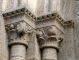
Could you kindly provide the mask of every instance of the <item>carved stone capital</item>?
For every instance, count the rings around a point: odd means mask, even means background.
[[[17,34],[16,25],[14,24],[8,24],[7,26],[6,24],[6,29],[10,40],[14,40],[17,39]]]
[[[54,48],[58,50],[59,50],[59,45],[62,40],[63,40],[63,36],[61,32],[59,32],[59,30],[54,26],[51,26],[47,27],[43,29],[44,28],[40,29],[37,29],[37,30],[36,34],[38,42],[40,45],[40,47],[41,49],[46,48]]]
[[[26,35],[30,35],[32,32],[31,28],[30,30],[25,21],[18,21],[20,22],[13,23],[6,25],[6,29],[8,34],[9,40],[9,46],[16,44],[21,44],[26,46],[27,48],[28,44],[26,40],[28,39],[25,39]],[[22,39],[22,40],[21,41],[21,39]],[[23,41],[23,39],[24,39],[24,40]]]
[[[51,26],[47,28],[47,35],[50,36],[56,36],[57,34],[57,30],[55,26]]]

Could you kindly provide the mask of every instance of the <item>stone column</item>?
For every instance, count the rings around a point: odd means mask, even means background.
[[[28,46],[28,40],[27,39],[30,37],[25,36],[28,38],[26,39],[24,37],[25,35],[29,35],[29,32],[27,30],[26,23],[22,21],[23,22],[19,22],[12,24],[7,25],[7,26],[6,30],[7,28],[9,35],[9,41],[10,39],[9,44],[10,49],[11,48],[10,52],[11,50],[10,55],[10,60],[26,60],[26,50]]]
[[[46,28],[45,30],[41,29],[37,30],[37,36],[38,42],[40,45],[40,47],[42,51],[42,60],[57,60],[57,53],[59,50],[59,44],[62,40],[63,39],[61,35],[59,36],[58,37],[59,33],[57,32],[57,28],[54,26],[53,26]],[[46,29],[48,30],[45,32],[44,32]]]
[[[17,45],[12,45],[11,47],[11,51],[10,60],[27,60],[25,59],[26,53],[26,47],[25,46],[20,44],[15,44]]]

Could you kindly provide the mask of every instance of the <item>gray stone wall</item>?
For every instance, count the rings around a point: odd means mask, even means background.
[[[65,4],[64,11],[64,18],[67,20],[74,20],[75,18],[75,14],[76,8],[75,10],[76,5],[76,1],[74,0],[65,0]]]
[[[75,13],[75,14],[76,17],[75,17],[78,21],[79,17],[79,1],[76,1]]]
[[[2,12],[3,14],[4,11],[14,9],[18,7],[23,6],[27,7],[28,10],[31,11],[32,14],[36,15],[36,17],[49,14],[53,13],[58,12],[62,18],[64,18],[65,21],[72,20],[76,21],[75,22],[75,26],[74,27],[70,26],[65,26],[64,31],[64,39],[61,44],[60,47],[60,51],[58,53],[58,60],[79,60],[79,46],[78,48],[79,44],[79,34],[78,36],[79,32],[79,20],[78,22],[79,16],[79,1],[71,0],[73,1],[69,0],[1,0],[0,3],[0,12]],[[23,20],[20,18],[23,18],[28,24],[32,24],[30,25],[35,27],[33,28],[36,28],[35,21],[32,21],[32,23],[30,17],[29,19],[27,15],[19,16],[20,17],[16,16],[16,18],[6,19],[5,20],[7,21],[4,23],[4,20],[2,14],[0,14],[0,60],[9,60],[9,54],[8,50],[9,52],[8,43],[8,39],[6,34],[5,25],[9,20],[10,23],[12,19],[14,21]],[[26,52],[26,57],[27,59],[25,60],[41,60],[41,53],[40,48],[37,41],[35,33],[34,33],[30,36],[30,40],[28,42],[28,48]],[[51,19],[46,21],[48,21],[48,22],[42,21],[40,22],[40,26],[43,26],[44,28],[45,23],[46,25],[46,26],[50,25],[50,21],[50,20],[53,21]],[[59,27],[61,26],[57,25],[58,28],[61,28]],[[54,23],[57,24],[59,23]],[[39,22],[37,23],[39,24]],[[49,24],[47,23],[49,22]],[[53,23],[52,21],[51,24],[52,23]]]
[[[77,20],[75,21],[74,34],[74,38],[75,44],[75,48],[76,60],[79,60],[79,56],[78,58],[79,54],[79,20]]]
[[[4,20],[1,14],[0,15],[0,60],[8,60],[9,59],[8,56],[9,53],[8,52],[9,48],[8,50],[8,42],[5,29],[4,22]]]
[[[75,46],[74,33],[73,34],[74,28],[72,26],[68,27],[70,26],[66,26],[65,29],[65,34],[64,39],[61,44],[60,48],[60,52],[58,54],[58,59],[61,60],[76,60],[75,53],[75,48],[76,50]]]
[[[79,1],[77,0],[76,0],[75,9],[74,7],[75,14],[74,12],[75,17],[74,15],[75,19],[74,17],[75,21],[74,34],[73,33],[74,37],[75,45],[75,50],[76,60],[79,60],[79,56],[78,58],[79,52],[78,54],[79,50],[79,46],[78,48],[79,43],[79,39],[78,41],[79,35],[78,36],[79,32]]]

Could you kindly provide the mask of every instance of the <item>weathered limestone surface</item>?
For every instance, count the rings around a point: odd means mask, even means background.
[[[76,20],[75,23],[74,34],[75,46],[76,59],[77,60],[79,60],[79,20]]]
[[[3,1],[0,1],[0,12],[2,12],[2,7]]]
[[[18,6],[21,6],[22,5],[27,7],[28,3],[28,0],[18,0]]]
[[[13,45],[11,48],[10,60],[26,60],[26,47],[22,45]]]
[[[75,42],[74,38],[73,27],[72,26],[68,27],[70,26],[66,26],[65,29],[65,33],[64,40],[63,40],[61,45],[60,48],[60,52],[58,54],[58,60],[76,60],[75,53]]]
[[[64,11],[64,18],[67,20],[71,20],[75,19],[75,14],[76,8],[75,10],[76,5],[76,1],[74,0],[70,1],[72,0],[64,0],[65,4]]]
[[[1,14],[0,15],[0,60],[8,60],[8,41],[6,37],[6,32],[4,24],[4,20]]]
[[[56,49],[49,48],[47,49],[46,47],[44,50],[43,48],[42,55],[42,59],[44,60],[48,59],[46,60],[57,60],[57,54]]]
[[[5,11],[7,5],[7,1],[5,0],[0,0],[0,12]]]
[[[9,60],[10,57],[10,59],[11,60],[39,60],[43,59],[41,60],[79,60],[79,38],[78,40],[79,36],[79,20],[78,22],[79,16],[79,1],[71,0],[1,0],[0,3],[0,12],[3,12],[7,10],[10,12],[12,12],[9,10],[16,9],[19,7],[23,6],[27,8],[28,9],[27,12],[23,12],[23,10],[18,11],[18,12],[16,11],[15,11],[16,13],[13,12],[12,14],[16,14],[13,18],[12,16],[9,18],[5,18],[5,23],[1,13],[0,18],[0,60]],[[58,48],[58,45],[60,44],[55,44],[60,40],[53,41],[53,39],[52,38],[48,39],[51,41],[47,41],[47,39],[44,39],[46,40],[45,43],[52,44],[53,48],[52,48],[48,45],[49,46],[45,45],[45,47],[43,44],[43,48],[42,50],[39,44],[38,39],[36,35],[36,31],[35,31],[38,27],[38,29],[40,28],[44,29],[45,33],[43,34],[47,34],[48,30],[46,31],[45,27],[46,28],[51,26],[55,26],[56,27],[58,31],[57,35],[59,35],[56,37],[60,36],[60,31],[63,35],[64,33],[64,39]],[[18,33],[18,32],[13,33],[16,35],[9,35],[12,37],[9,37],[12,41],[13,38],[13,40],[17,40],[16,38],[18,34],[19,38],[18,40],[22,40],[21,44],[17,44],[16,45],[17,41],[15,41],[15,46],[13,42],[11,42],[9,43],[10,40],[8,39],[8,34],[6,34],[7,32],[5,30],[5,25],[14,23],[18,23],[18,21],[25,22],[27,27],[30,29],[25,28],[25,26],[20,25],[19,27],[18,25],[18,30],[14,29],[17,31],[19,30],[19,32],[24,32],[22,33],[26,32],[21,30],[27,29],[27,30],[31,30],[33,29],[34,31],[30,34],[21,36],[23,37],[21,39],[21,37]],[[64,26],[64,22],[62,18],[64,18],[65,21],[72,20],[76,21],[75,22],[75,26],[74,27],[70,26]],[[42,36],[45,38],[45,37],[48,38],[48,34],[49,35],[52,34],[54,35],[55,34],[51,32],[54,30],[50,29],[50,32],[46,35]],[[55,17],[52,13],[57,13],[55,12],[59,13],[59,15]],[[11,45],[11,52],[9,51],[8,53],[9,48],[8,45]],[[23,44],[24,42],[26,43],[27,42],[28,44],[25,44],[29,47],[25,47]],[[42,32],[39,33],[40,39],[44,40],[42,37],[41,39],[41,34]],[[35,20],[40,20],[42,21],[37,21],[37,22]],[[18,14],[19,11],[19,13],[21,12],[22,14]],[[41,15],[47,15],[45,16],[44,16]],[[37,17],[40,16],[41,16],[43,17]],[[9,16],[9,14],[6,15]],[[32,13],[33,15],[30,14]],[[34,19],[33,18],[34,15]],[[28,32],[30,31],[26,31]],[[52,37],[51,35],[50,37]],[[59,49],[59,53],[58,51]],[[54,19],[55,18],[57,19]],[[32,26],[32,29],[31,28]],[[21,29],[22,28],[24,29]],[[52,41],[54,42],[51,42]],[[11,43],[13,44],[10,44]],[[10,53],[10,56],[9,55]]]
[[[79,1],[76,1],[76,5],[75,10],[76,8],[75,13],[75,17],[78,21],[79,17]]]
[[[29,60],[41,60],[41,56],[40,49],[36,38],[36,34],[37,33],[33,32],[30,37],[30,40],[28,42],[28,47],[26,55],[26,59]]]
[[[43,0],[37,0],[36,9],[36,13],[38,16],[43,15],[44,12],[44,8],[45,0],[41,1]]]
[[[34,14],[36,14],[36,10],[37,2],[39,0],[28,0],[28,9]]]

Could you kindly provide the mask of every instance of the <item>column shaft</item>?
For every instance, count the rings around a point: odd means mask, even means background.
[[[12,45],[11,47],[11,51],[10,60],[25,60],[26,52],[26,47],[23,45],[18,45],[20,44],[16,45]]]
[[[57,60],[57,53],[56,49],[52,48],[44,48],[42,52],[42,60]]]

